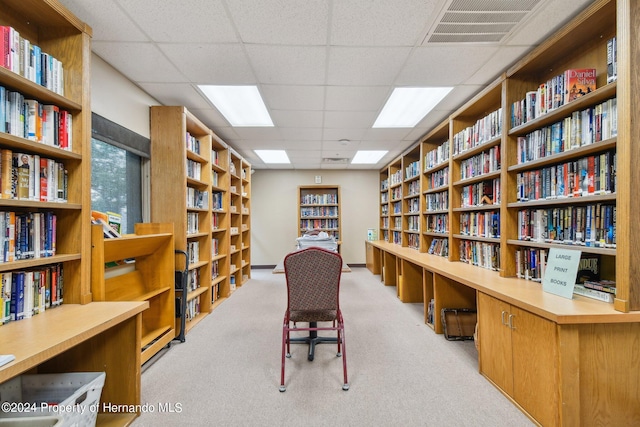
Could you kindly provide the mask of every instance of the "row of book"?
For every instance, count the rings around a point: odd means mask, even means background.
[[[420,208],[419,203],[420,201],[418,196],[415,197],[407,200],[407,214],[419,214],[420,212]]]
[[[402,244],[402,232],[400,231],[392,231],[391,234],[391,243],[397,244],[400,245]]]
[[[198,269],[189,269],[187,275],[187,290],[189,291],[193,291],[200,287],[200,270]]]
[[[63,283],[63,271],[62,264],[56,264],[35,269],[4,272],[0,273],[0,324],[5,324],[12,321],[18,321],[42,313],[46,310],[62,304],[64,288]]]
[[[8,149],[0,149],[0,194],[3,199],[10,199],[29,200],[47,202],[67,202],[67,181],[68,175],[64,164],[47,158],[22,152],[13,152]]]
[[[396,187],[394,187],[390,190],[390,194],[391,200],[397,200],[402,199],[403,193],[401,185]]]
[[[398,216],[393,218],[394,222],[394,229],[398,230],[402,230],[402,217]]]
[[[389,176],[389,185],[392,186],[401,184],[403,180],[402,172],[403,171],[399,170]]]
[[[415,232],[419,232],[420,230],[420,217],[416,216],[410,216],[408,217],[407,218],[407,223],[408,231]]]
[[[425,154],[424,160],[425,170],[426,171],[443,163],[448,161],[450,153],[450,143],[448,139],[436,148],[431,150]]]
[[[419,195],[421,191],[420,182],[419,180],[415,180],[410,182],[409,181],[407,188],[407,196],[410,196]]]
[[[300,229],[305,230],[321,229],[330,230],[337,230],[339,227],[339,219],[304,219],[300,221]]]
[[[417,177],[420,173],[420,164],[419,160],[413,162],[409,163],[410,164],[405,167],[405,180],[406,180]]]
[[[465,151],[478,146],[502,135],[502,109],[500,108],[495,111],[480,119],[472,126],[470,126],[455,134],[453,138],[453,155],[462,154]]]
[[[186,146],[187,150],[199,155],[201,147],[199,139],[194,136],[188,131],[186,133]]]
[[[616,248],[616,205],[599,203],[582,206],[571,206],[536,209],[523,209],[518,212],[518,239],[526,241],[558,243],[591,247]]]
[[[381,185],[380,190],[383,191],[387,190],[389,187],[389,179],[385,179],[381,180]]]
[[[224,193],[220,191],[213,191],[212,194],[212,210],[215,211],[223,211],[224,209]]]
[[[517,200],[521,202],[536,200],[564,198],[608,194],[615,193],[617,186],[617,155],[615,151],[611,150],[599,154],[587,156],[577,159],[545,168],[518,173],[516,183]]]
[[[195,298],[187,301],[186,316],[186,321],[190,321],[196,318],[200,313],[200,302],[199,298]]]
[[[460,234],[467,236],[483,237],[488,238],[500,238],[500,211],[480,211],[478,212],[462,212],[460,215]]]
[[[219,174],[217,171],[213,170],[212,171],[212,186],[217,187],[219,186]]]
[[[517,164],[522,164],[591,144],[613,138],[617,136],[617,98],[612,98],[598,105],[580,111],[576,111],[564,119],[551,125],[536,130],[524,136],[518,137],[517,144]]]
[[[392,203],[393,215],[401,215],[402,213],[402,206],[401,201],[397,201]]]
[[[381,206],[381,216],[388,216],[389,211],[389,207],[388,204],[384,204],[382,205]]]
[[[461,192],[461,207],[477,207],[487,205],[499,205],[501,200],[500,182],[500,178],[496,178],[494,179],[480,182],[462,187]]]
[[[10,262],[27,259],[51,257],[56,255],[57,223],[57,216],[52,212],[24,212],[2,211],[0,215],[0,262]]]
[[[328,207],[320,206],[313,207],[301,207],[300,212],[301,217],[333,217],[338,218],[338,208],[335,206],[326,206]]]
[[[427,253],[443,257],[448,257],[448,239],[444,238],[445,239],[434,238],[431,243],[428,249]]]
[[[12,91],[0,85],[0,131],[15,136],[67,150],[72,150],[73,132],[73,116],[69,111],[61,109],[55,105],[41,103],[33,99],[26,99],[20,92]]]
[[[16,29],[10,26],[0,26],[0,66],[1,66],[34,82],[60,95],[64,95],[64,69],[61,61],[48,53],[43,52],[41,48],[22,36]]]
[[[459,245],[459,253],[460,261],[487,269],[497,271],[500,269],[500,247],[498,244],[467,240],[460,240]]]
[[[444,233],[448,233],[449,229],[449,214],[437,214],[435,215],[431,215],[427,216],[426,227],[428,232]]]
[[[338,198],[337,194],[333,193],[323,193],[319,194],[308,194],[302,195],[300,202],[301,205],[317,205],[338,204]]]
[[[412,249],[419,250],[420,242],[420,236],[416,234],[409,234],[407,237],[407,247],[411,248]]]
[[[198,180],[202,179],[201,178],[201,176],[202,164],[193,160],[189,159],[186,159],[186,171],[187,177]]]
[[[513,103],[511,110],[511,125],[514,127],[521,125],[550,112],[596,90],[597,76],[596,68],[582,68],[580,69],[569,69],[558,75],[552,77],[545,82],[540,83],[536,90],[526,92],[525,97],[522,99]]]
[[[213,260],[212,263],[211,267],[212,279],[216,279],[220,274],[220,266],[218,260]]]
[[[449,206],[449,195],[448,190],[444,190],[446,191],[435,193],[430,193],[425,195],[425,207],[426,213],[437,211],[448,210]]]
[[[427,189],[435,189],[448,186],[449,182],[449,168],[448,166],[428,175],[427,180]]]
[[[499,171],[501,167],[500,156],[500,147],[498,144],[483,152],[468,159],[466,159],[460,162],[460,179],[465,179],[474,177],[493,172]]]
[[[212,238],[211,243],[211,253],[213,257],[219,255],[219,250],[220,246],[219,243],[219,239],[215,238]]]
[[[216,230],[220,228],[223,220],[222,215],[217,212],[214,212],[212,215],[212,230]]]
[[[200,261],[199,257],[200,249],[200,242],[198,241],[188,241],[186,250],[187,254],[187,259],[189,264],[193,264],[198,262]]]
[[[206,209],[208,208],[209,199],[209,195],[208,191],[202,191],[191,187],[187,187],[186,202],[187,208]]]
[[[199,214],[196,212],[187,212],[187,234],[194,234],[199,232]]]

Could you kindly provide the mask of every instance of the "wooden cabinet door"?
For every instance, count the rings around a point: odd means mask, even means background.
[[[556,324],[550,321],[513,306],[511,310],[512,317],[510,322],[512,337],[513,361],[513,392],[512,397],[532,416],[541,424],[545,426],[557,426],[559,422],[559,412],[560,408],[558,388],[559,380],[557,336]]]
[[[492,381],[507,394],[513,395],[512,356],[511,330],[505,323],[510,313],[510,305],[480,292],[478,292],[478,316],[480,372]]]

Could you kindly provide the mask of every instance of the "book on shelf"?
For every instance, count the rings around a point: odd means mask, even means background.
[[[566,94],[565,97],[565,103],[570,102],[596,90],[596,68],[584,68],[582,69],[569,69],[565,71],[564,78]]]
[[[613,294],[589,288],[584,286],[585,285],[577,284],[574,287],[574,294],[583,296],[605,302],[609,303],[613,303],[615,298]]]
[[[617,41],[615,36],[607,41],[607,83],[611,83],[617,80]]]

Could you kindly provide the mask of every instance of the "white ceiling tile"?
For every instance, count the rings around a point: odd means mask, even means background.
[[[363,86],[392,85],[412,48],[396,47],[367,48],[347,47],[333,47],[330,49],[327,81],[329,85],[344,85]]]
[[[453,46],[440,44],[416,48],[410,56],[405,67],[400,74],[397,80],[397,85],[410,86],[452,86],[464,83],[472,75],[498,50],[498,46],[474,45]]]
[[[442,0],[397,0],[391,1],[351,0],[345,1],[333,1],[333,8],[331,28],[331,44],[346,46],[414,46],[423,39],[427,29],[431,26],[441,6]]]
[[[358,141],[362,139],[365,132],[370,126],[359,128],[331,128],[325,125],[323,132],[323,141],[330,141],[334,140],[337,141],[341,139],[347,139],[353,141]]]
[[[261,85],[260,90],[266,105],[269,109],[292,110],[322,110],[324,105],[325,91],[325,86],[275,85]]]
[[[279,128],[273,127],[236,127],[234,129],[236,133],[241,139],[252,140],[282,140],[282,136]]]
[[[326,111],[324,121],[325,127],[332,128],[368,128],[372,126],[375,121],[377,113],[374,111]]]
[[[302,150],[288,149],[287,154],[291,160],[308,160],[317,161],[321,158],[322,154],[321,150]]]
[[[323,131],[321,127],[314,128],[294,127],[289,128],[282,128],[281,131],[284,140],[293,141],[321,141],[322,139]]]
[[[186,78],[166,58],[154,44],[147,43],[105,42],[93,41],[91,50],[128,78],[135,82],[170,82],[175,83],[186,82]],[[131,58],[137,58],[133,62]]]
[[[509,45],[536,45],[543,41],[547,36],[551,34],[594,0],[549,0],[541,3],[541,8],[534,9],[536,10],[524,19],[521,25],[515,28],[512,34],[504,41]]]
[[[146,34],[157,42],[189,42],[193,43],[214,42],[220,43],[237,41],[234,29],[220,0],[180,0],[179,4],[171,1],[143,0],[119,0],[119,4]]]
[[[263,84],[306,85],[322,85],[325,81],[326,55],[326,48],[322,47],[277,46],[247,45],[246,48],[249,58],[259,82]]]
[[[113,0],[85,0],[81,1],[67,0],[61,0],[61,3],[68,8],[78,17],[91,26],[93,31],[93,41],[99,40],[104,41],[149,41],[149,39],[140,29],[123,11]]]
[[[326,45],[329,9],[327,0],[228,0],[227,4],[243,43],[301,45]]]
[[[363,137],[363,140],[373,140],[400,141],[404,139],[407,134],[411,132],[412,128],[384,128],[386,129],[378,128],[374,129],[372,128],[366,130]]]
[[[231,127],[227,121],[221,114],[218,110],[210,106],[202,109],[189,110],[204,123],[207,123],[209,127],[217,133],[219,129],[225,129],[228,136],[232,131],[233,138],[238,138],[238,136],[235,132],[235,128]]]
[[[270,110],[271,117],[275,125],[279,127],[307,127],[320,129],[322,127],[323,119],[323,115],[322,111],[310,111],[288,110]]]
[[[141,83],[139,86],[148,93],[153,93],[154,98],[164,105],[182,105],[188,108],[190,111],[198,109],[210,109],[211,107],[205,99],[200,96],[198,91],[189,83]]]
[[[163,43],[158,45],[159,49],[168,57],[171,62],[181,69],[189,81],[198,84],[241,85],[248,84],[257,84],[256,79],[243,48],[240,44],[167,44]]]
[[[380,111],[390,93],[390,88],[385,86],[328,86],[326,92],[326,101],[325,106],[326,110],[331,111]]]
[[[501,74],[532,48],[528,46],[505,46],[500,49],[475,73],[466,80],[464,84],[472,84],[485,85],[490,83],[496,79]]]
[[[358,150],[360,146],[360,141],[350,141],[345,144],[339,141],[322,141],[322,149],[326,151],[339,151],[346,150],[354,152]]]

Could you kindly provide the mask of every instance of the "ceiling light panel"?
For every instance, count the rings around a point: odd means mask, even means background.
[[[372,128],[409,128],[413,127],[425,117],[452,89],[452,87],[403,87],[399,88],[395,88],[379,115]]]
[[[198,87],[202,92],[229,122],[232,126],[243,127],[273,127],[274,125],[264,103],[256,86],[235,86],[213,85],[199,85]]]
[[[260,158],[265,164],[289,164],[290,161],[285,150],[253,150]]]

